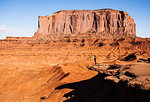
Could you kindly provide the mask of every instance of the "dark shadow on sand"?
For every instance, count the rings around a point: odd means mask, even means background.
[[[105,77],[108,75],[99,73],[99,74],[90,79],[78,82],[62,85],[56,88],[58,90],[66,88],[73,89],[75,89],[74,90],[70,92],[65,94],[64,97],[69,98],[63,102],[150,102],[150,91],[146,91],[138,89],[138,87],[136,88],[131,87],[127,87],[126,82],[122,82],[116,83],[113,82],[108,80],[104,80],[104,76]]]

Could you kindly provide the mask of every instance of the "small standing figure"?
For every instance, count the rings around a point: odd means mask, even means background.
[[[94,56],[94,61],[96,66],[96,56]]]

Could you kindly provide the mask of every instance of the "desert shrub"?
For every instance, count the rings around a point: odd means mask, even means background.
[[[100,42],[98,45],[99,47],[104,46],[104,43]]]

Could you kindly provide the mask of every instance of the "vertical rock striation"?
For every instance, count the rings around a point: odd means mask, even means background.
[[[127,12],[109,9],[102,9],[98,10],[65,10],[59,11],[55,13],[51,16],[50,15],[42,17],[43,16],[39,16],[39,28],[36,34],[48,35],[63,34],[75,34],[88,33],[90,32],[98,34],[110,34],[114,35],[117,34],[122,35],[126,35],[135,36],[136,34],[134,19],[130,16]]]

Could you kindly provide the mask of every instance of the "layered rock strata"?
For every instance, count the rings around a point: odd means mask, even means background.
[[[64,10],[56,12],[51,16],[50,15],[42,17],[43,16],[39,16],[39,20],[38,25],[39,28],[36,34],[48,35],[50,34],[54,35],[59,34],[80,34],[84,33],[109,34],[116,35],[114,34],[124,35],[128,35],[135,36],[136,34],[134,19],[130,16],[127,12],[109,9],[101,9],[99,10]]]

